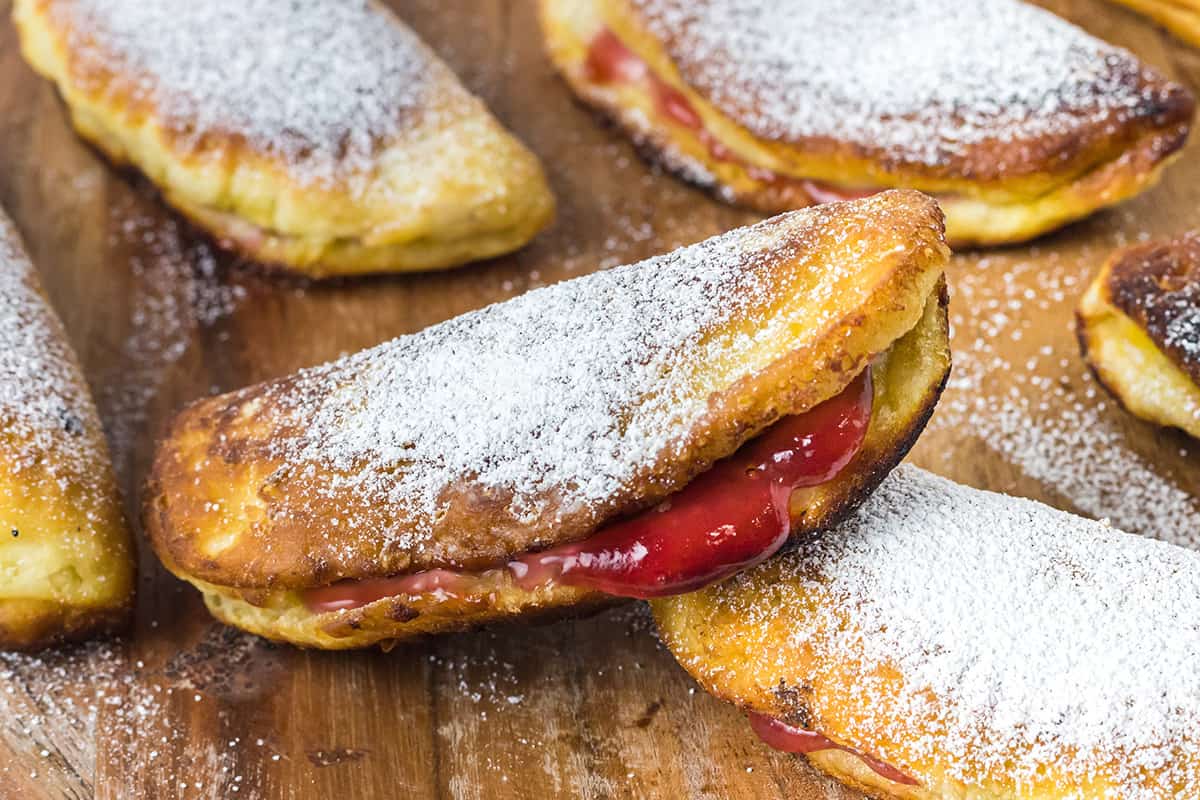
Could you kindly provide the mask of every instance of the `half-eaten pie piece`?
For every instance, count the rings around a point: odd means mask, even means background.
[[[316,277],[444,268],[508,252],[523,245],[552,218],[554,203],[537,160],[463,87],[447,65],[381,3],[362,0],[16,0],[13,13],[26,61],[58,86],[77,131],[116,162],[134,165],[159,187],[167,201],[225,245],[254,260]]]
[[[1160,24],[1183,41],[1194,46],[1200,46],[1200,0],[1111,0],[1128,7],[1146,16]]]
[[[765,564],[694,594],[651,601],[662,638],[675,657],[708,691],[747,712],[753,730],[771,747],[805,755],[816,767],[880,800],[1065,800],[1070,797],[1169,800],[1200,795],[1200,672],[1194,666],[1200,643],[1200,552],[1136,536],[1031,501],[968,488],[906,465],[896,469],[850,519]]]
[[[611,117],[650,153],[680,175],[716,190],[721,197],[770,212],[867,195],[888,187],[915,188],[937,197],[945,215],[951,244],[996,244],[1025,240],[1128,198],[1152,185],[1187,137],[1195,103],[1190,93],[1124,51],[1100,41],[1046,11],[1015,0],[913,0],[903,3],[843,0],[539,0],[550,57],[578,96]]]
[[[1078,304],[1077,333],[1083,355],[1097,378],[1131,413],[1162,426],[1176,427],[1200,439],[1200,235],[1187,234],[1170,242],[1135,246],[1115,253],[1104,265]]]
[[[123,515],[103,430],[83,375],[61,323],[49,305],[13,226],[0,210],[0,417],[3,421],[0,444],[0,648],[30,649],[120,628],[127,622],[133,601],[135,568],[132,540]]]
[[[348,648],[507,618],[692,590],[771,556],[790,538],[841,518],[903,456],[931,413],[949,368],[942,220],[934,201],[915,192],[889,192],[870,199],[784,215],[640,263],[589,275],[491,306],[294,376],[195,403],[175,420],[155,459],[146,505],[147,532],[167,568],[199,587],[216,617],[259,634],[317,647]]]

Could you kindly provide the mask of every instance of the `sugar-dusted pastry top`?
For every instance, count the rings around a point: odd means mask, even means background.
[[[268,562],[274,580],[314,581],[448,565],[468,567],[585,536],[611,514],[632,512],[661,499],[783,414],[798,413],[839,392],[868,361],[917,324],[946,261],[939,210],[931,200],[914,192],[888,192],[867,200],[788,214],[647,261],[575,279],[482,309],[295,376],[196,404],[179,416],[156,461],[150,513],[156,544],[208,581],[231,584],[252,580],[227,564],[252,564],[258,582]]]
[[[329,181],[366,169],[382,147],[401,139],[415,128],[437,124],[437,115],[461,113],[462,105],[474,102],[449,70],[413,32],[374,0],[41,0],[58,28],[68,30],[73,73],[85,81],[114,81],[119,92],[128,93],[135,105],[149,105],[176,136],[203,148],[203,137],[217,132],[244,138],[250,146],[285,160],[301,178]]]
[[[119,627],[127,620],[134,592],[134,556],[132,542],[123,515],[103,431],[84,378],[61,323],[44,297],[35,271],[10,222],[0,210],[0,532],[0,648],[34,648]]]
[[[1137,800],[1194,796],[1200,787],[1200,688],[1200,553],[1137,536],[1024,499],[972,489],[908,466],[897,469],[847,522],[794,552],[705,592],[703,605],[671,620],[671,629],[686,639],[685,624],[736,618],[736,625],[715,624],[700,636],[743,655],[718,663],[693,643],[675,651],[683,663],[722,689],[746,679],[777,696],[777,715],[798,714],[786,698],[802,696],[806,724],[929,781],[942,774],[975,786],[990,778],[1025,786],[1059,779],[1078,789],[1094,779],[1109,791],[1077,795]]]
[[[1107,279],[1107,289],[1111,303],[1144,330],[1158,348],[1196,383],[1200,385],[1200,235],[1189,233],[1171,241],[1132,248],[1113,261]]]
[[[987,161],[1006,160],[1005,169],[1042,168],[1048,154],[1082,147],[1071,139],[1109,136],[1126,120],[1150,115],[1181,103],[1186,93],[1143,65],[1128,52],[1102,42],[1052,14],[1017,0],[902,0],[886,3],[852,0],[627,0],[651,33],[661,40],[687,83],[729,117],[762,139],[795,143],[846,142],[891,154],[899,160],[935,166],[961,159],[973,146],[989,145],[976,167],[987,178]],[[1021,152],[1037,141],[1039,158]]]
[[[63,485],[81,485],[97,497],[109,487],[110,474],[96,468],[97,459],[107,462],[103,432],[81,372],[62,325],[41,294],[35,272],[9,219],[0,211],[0,413],[4,435],[0,437],[0,458],[15,470],[38,468]]]

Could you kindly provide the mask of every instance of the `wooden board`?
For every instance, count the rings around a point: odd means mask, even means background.
[[[738,713],[701,693],[656,642],[646,613],[635,605],[583,620],[446,637],[384,652],[325,654],[272,646],[213,624],[192,590],[171,578],[144,551],[136,627],[130,638],[37,657],[0,657],[0,797],[7,798],[610,798],[852,798],[793,759],[759,745]],[[556,225],[520,254],[446,274],[379,279],[315,288],[265,278],[232,265],[163,209],[151,191],[113,170],[73,136],[55,93],[21,63],[10,24],[0,24],[0,201],[15,218],[86,366],[133,513],[153,442],[171,412],[189,399],[293,371],[538,286],[657,253],[754,219],[645,166],[625,141],[574,104],[541,53],[531,0],[404,0],[394,5],[545,162],[562,208]],[[1117,245],[1200,226],[1200,153],[1194,144],[1154,192],[1032,245],[956,257],[951,269],[956,360],[953,383],[913,459],[975,485],[1018,492],[1168,539],[1200,536],[1200,469],[1194,447],[1179,434],[1156,430],[1121,413],[1085,373],[1070,330],[1073,304],[1098,262]],[[1051,7],[1200,89],[1200,57],[1131,14],[1095,0],[1055,0]]]

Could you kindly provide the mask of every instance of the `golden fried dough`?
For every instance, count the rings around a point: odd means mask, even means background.
[[[118,628],[126,622],[132,606],[135,567],[131,538],[123,518],[103,431],[83,376],[62,325],[44,297],[35,272],[7,218],[0,211],[0,417],[3,421],[0,453],[0,648],[29,649]]]
[[[866,0],[834,3],[782,0],[541,0],[542,22],[551,59],[579,97],[611,118],[657,159],[687,179],[710,187],[725,199],[770,212],[897,187],[915,188],[936,196],[945,213],[951,244],[997,244],[1029,239],[1150,187],[1187,138],[1194,104],[1191,94],[1123,51],[1095,39],[1055,16],[1016,0],[989,0],[966,7],[954,0],[928,0],[888,6]]]
[[[315,277],[447,268],[521,247],[552,218],[554,204],[536,157],[514,139],[417,36],[374,0],[155,0],[17,0],[13,7],[23,53],[33,68],[58,85],[77,131],[117,162],[135,165],[161,189],[166,200],[223,243],[250,258]]]
[[[346,580],[375,579],[434,570],[483,570],[528,553],[586,539],[608,522],[655,506],[784,416],[800,414],[841,392],[872,363],[875,404],[863,449],[834,482],[803,492],[803,506],[791,508],[796,530],[808,530],[845,512],[904,454],[931,411],[949,366],[942,270],[948,256],[937,206],[916,192],[888,192],[870,199],[788,214],[656,258],[538,290],[294,376],[196,403],[179,414],[156,456],[146,500],[146,530],[168,569],[201,587],[217,616],[265,635],[321,647],[351,647],[561,606],[600,602],[604,597],[559,585],[526,592],[509,581],[480,597],[392,597],[349,611],[314,614],[303,605],[302,592]]]
[[[1030,501],[967,488],[903,465],[847,520],[787,553],[702,592],[652,601],[662,639],[678,660],[708,691],[760,718],[777,720],[819,748],[807,755],[816,766],[873,797],[903,800],[1059,800],[1102,797],[1171,800],[1200,794],[1200,675],[1194,667],[1200,641],[1200,553],[1135,536]]]
[[[1136,246],[1119,251],[1105,263],[1082,298],[1077,309],[1077,333],[1082,353],[1100,382],[1132,413],[1159,425],[1176,427],[1200,439],[1200,236],[1188,234],[1168,242]]]

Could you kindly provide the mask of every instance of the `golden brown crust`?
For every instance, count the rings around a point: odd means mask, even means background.
[[[850,143],[828,137],[782,137],[767,139],[768,145],[791,149],[838,164],[870,163],[881,177],[900,175],[910,181],[931,180],[944,190],[956,185],[1020,184],[1021,180],[1032,178],[1036,184],[1051,185],[1085,172],[1100,162],[1111,160],[1149,132],[1172,130],[1191,120],[1194,103],[1187,89],[1131,59],[1110,59],[1106,66],[1110,72],[1082,89],[1097,97],[1119,88],[1143,99],[1135,109],[1109,108],[1099,115],[1064,109],[1060,130],[1029,138],[1012,139],[999,136],[963,145],[952,152],[940,151],[936,161],[910,158],[895,149],[860,142]],[[710,75],[723,73],[721,64],[701,63],[690,56],[699,50],[685,27],[677,27],[655,43],[677,68],[684,84],[691,87],[711,85]],[[647,29],[642,13],[623,2],[609,3],[609,17],[627,24],[634,41],[643,45],[654,39]],[[756,116],[762,99],[751,93],[743,97],[730,96],[723,114],[744,129]]]
[[[493,118],[481,102],[464,89],[450,69],[404,28],[402,41],[423,66],[419,73],[425,84],[419,105],[393,108],[398,121],[386,131],[350,130],[343,136],[371,154],[339,157],[336,143],[321,158],[286,144],[287,133],[267,134],[245,130],[231,114],[223,123],[220,91],[179,102],[173,95],[191,87],[161,86],[156,76],[138,72],[87,27],[87,12],[77,0],[18,0],[13,9],[24,57],[38,73],[55,82],[68,107],[74,129],[115,163],[135,166],[160,188],[166,200],[216,239],[217,243],[246,257],[318,278],[379,272],[441,269],[508,252],[525,244],[553,218],[554,202],[537,159]],[[287,96],[287,89],[270,88],[272,96]],[[178,113],[181,106],[196,106],[192,115]],[[389,15],[382,24],[404,27]]]
[[[1132,196],[1152,186],[1186,141],[1195,104],[1189,91],[1128,57],[1109,59],[1112,72],[1090,89],[1098,96],[1117,86],[1140,98],[1137,107],[1110,107],[1103,113],[1064,114],[1058,129],[1036,136],[997,135],[940,153],[937,159],[908,157],[892,148],[828,138],[775,138],[755,135],[745,124],[757,107],[748,97],[740,114],[717,108],[693,81],[722,71],[709,63],[679,64],[679,57],[690,52],[685,36],[661,39],[651,34],[630,3],[599,0],[541,0],[541,18],[551,59],[578,96],[620,125],[648,155],[682,177],[712,189],[722,198],[769,213],[812,204],[815,200],[803,183],[809,179],[825,183],[830,190],[857,193],[881,187],[908,186],[937,196],[947,217],[947,238],[953,245],[996,244],[1026,240]],[[616,32],[623,43],[647,63],[652,73],[686,98],[704,123],[703,137],[681,125],[664,123],[646,86],[594,82],[586,70],[587,38],[606,27]],[[709,136],[736,158],[713,156]]]
[[[555,585],[528,591],[517,587],[506,574],[484,592],[464,597],[389,597],[353,610],[317,614],[307,610],[298,591],[237,590],[202,582],[167,562],[169,568],[202,590],[208,608],[218,619],[262,636],[303,646],[331,649],[358,648],[426,635],[466,629],[507,619],[549,617],[580,613],[622,600],[576,587]],[[950,370],[946,290],[941,283],[926,305],[921,321],[873,364],[875,399],[871,424],[864,445],[844,471],[827,484],[793,495],[793,544],[817,530],[833,526],[854,510],[908,451],[932,413]]]
[[[129,626],[133,603],[133,597],[131,593],[124,603],[113,606],[87,609],[51,601],[21,598],[0,598],[0,646],[7,650],[34,651],[61,644],[124,631]]]
[[[1030,240],[1141,193],[1157,183],[1163,170],[1178,157],[1190,133],[1185,125],[1172,132],[1144,136],[1112,161],[1102,162],[1060,186],[1028,199],[978,196],[960,181],[955,190],[945,191],[915,180],[899,180],[887,185],[910,186],[935,195],[946,216],[947,242],[955,248],[1009,244]],[[593,104],[598,113],[625,131],[645,160],[661,165],[680,178],[711,192],[717,198],[767,214],[809,206],[815,202],[800,180],[780,178],[765,181],[740,165],[707,162],[703,155],[681,149],[679,141],[646,124],[644,115],[606,103],[607,94],[576,84],[576,93]]]
[[[135,559],[132,538],[125,522],[103,431],[79,364],[66,338],[66,333],[45,297],[35,271],[6,216],[0,213],[0,533],[0,648],[31,649],[115,630],[128,622],[135,591]]]
[[[1169,242],[1130,248],[1115,255],[1105,269],[1107,294],[1112,304],[1144,330],[1158,348],[1169,356],[1174,364],[1189,375],[1193,381],[1200,383],[1200,235],[1188,234]]]
[[[805,755],[815,765],[871,796],[901,800],[1063,800],[1087,797],[1173,798],[1194,795],[1200,776],[1187,701],[1191,671],[1184,666],[1148,677],[1130,671],[1141,657],[1149,664],[1172,663],[1172,652],[1191,653],[1194,611],[1160,604],[1154,596],[1118,588],[1161,582],[1191,603],[1199,564],[1191,552],[1130,535],[1029,501],[969,489],[901,465],[855,515],[801,548],[698,592],[650,601],[661,639],[677,660],[709,693],[743,710],[827,737],[829,741],[889,765],[917,782],[911,785],[887,778],[854,753],[827,749]],[[1107,640],[1085,625],[1100,604],[1117,595],[1123,599],[1107,608]]]
[[[782,416],[801,412],[840,392],[867,363],[915,325],[947,259],[937,206],[917,193],[893,192],[854,204],[838,204],[780,217],[734,235],[771,239],[775,251],[748,251],[737,256],[760,270],[764,294],[746,298],[747,309],[711,333],[714,344],[753,333],[778,316],[822,321],[811,329],[794,326],[753,346],[758,368],[748,372],[750,361],[723,359],[697,375],[714,391],[702,393],[707,411],[682,433],[672,453],[663,450],[640,466],[636,477],[594,504],[563,507],[554,490],[535,496],[546,510],[532,520],[519,517],[497,493],[482,492],[469,482],[449,484],[437,492],[445,508],[427,535],[417,536],[419,519],[388,502],[366,503],[355,493],[327,490],[332,476],[327,467],[290,464],[279,455],[280,445],[306,433],[309,419],[281,414],[297,397],[313,391],[324,397],[353,390],[361,366],[348,361],[317,377],[303,374],[193,404],[176,418],[154,461],[146,497],[146,528],[161,557],[185,574],[218,585],[240,587],[309,587],[347,578],[381,577],[439,567],[468,568],[491,566],[516,554],[584,538],[606,521],[654,505]],[[848,263],[856,266],[832,297],[817,287],[834,279],[830,270]],[[405,531],[401,537],[382,536],[385,530]],[[354,525],[332,523],[333,519],[355,519]]]
[[[1178,428],[1193,436],[1200,437],[1200,297],[1200,239],[1191,233],[1169,242],[1141,245],[1118,251],[1105,262],[1080,300],[1076,313],[1076,332],[1082,355],[1098,381],[1130,412],[1158,425]]]

